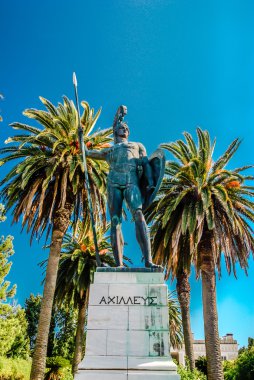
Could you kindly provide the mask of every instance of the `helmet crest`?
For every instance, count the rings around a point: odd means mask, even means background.
[[[129,133],[129,129],[128,126],[126,122],[124,122],[124,118],[127,113],[127,107],[123,105],[119,106],[115,115],[113,123],[113,129],[114,141],[116,144],[116,132],[120,125],[124,125],[127,126]]]

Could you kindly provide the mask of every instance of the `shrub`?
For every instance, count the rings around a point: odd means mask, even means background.
[[[207,360],[205,356],[201,356],[195,361],[195,365],[198,370],[204,374],[207,375]]]
[[[15,359],[10,358],[0,357],[0,380],[29,380],[31,367],[31,360],[27,360],[15,358]]]
[[[241,354],[237,359],[235,365],[236,363],[236,373],[235,380],[243,380],[241,379],[248,380],[253,380],[254,376],[254,348],[252,345],[252,347]]]
[[[250,347],[246,349],[246,348],[242,350],[240,356],[239,354],[238,358],[232,361],[226,361],[224,364],[224,376],[225,380],[253,380],[254,378],[254,346],[248,346]]]
[[[202,373],[196,369],[193,371],[190,370],[188,363],[187,363],[186,367],[182,366],[183,365],[178,365],[178,368],[177,373],[181,376],[181,380],[207,380],[207,377]]]
[[[231,360],[233,361],[224,361],[223,363],[224,379],[227,380],[235,380],[236,378],[236,360]]]
[[[71,374],[71,366],[70,361],[62,357],[56,356],[58,357],[51,357],[47,358],[46,363],[46,369],[45,380],[72,380],[73,378]]]

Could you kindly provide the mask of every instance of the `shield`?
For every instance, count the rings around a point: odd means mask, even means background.
[[[149,163],[151,167],[152,171],[153,178],[155,189],[154,187],[151,191],[147,190],[148,183],[146,178],[144,174],[142,176],[140,180],[140,186],[142,197],[142,201],[143,211],[150,205],[155,198],[157,193],[159,189],[164,175],[165,167],[165,155],[163,150],[159,148],[149,157]]]

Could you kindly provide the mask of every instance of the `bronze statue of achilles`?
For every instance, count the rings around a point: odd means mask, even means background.
[[[108,203],[111,221],[111,243],[114,256],[117,266],[123,267],[123,247],[124,243],[121,229],[123,201],[125,201],[135,221],[136,237],[142,252],[145,263],[145,267],[150,268],[160,267],[152,262],[151,253],[150,237],[145,219],[142,210],[147,203],[150,203],[158,189],[163,175],[165,162],[163,154],[155,155],[154,167],[150,164],[144,147],[141,143],[131,142],[128,141],[129,133],[129,128],[123,119],[127,112],[126,106],[120,106],[117,111],[113,124],[114,146],[100,150],[86,150],[86,156],[99,160],[106,160],[109,165],[109,172],[107,180],[107,189]]]

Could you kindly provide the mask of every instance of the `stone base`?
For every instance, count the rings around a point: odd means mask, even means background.
[[[85,356],[85,357],[79,366],[79,370],[128,370],[156,371],[160,371],[172,372],[176,371],[176,366],[172,359],[168,357],[145,357],[110,356]]]
[[[180,380],[180,376],[176,374],[169,373],[160,371],[128,371],[127,379],[130,380],[147,380],[145,379],[152,380]]]
[[[79,366],[78,372],[75,376],[75,380],[181,380],[177,372],[177,368],[170,355],[167,287],[164,283],[163,274],[159,268],[155,270],[140,268],[119,270],[118,268],[98,268],[95,274],[95,280],[90,289],[88,313],[86,348],[86,354]]]
[[[180,376],[175,373],[173,373],[162,371],[129,371],[103,370],[90,370],[83,371],[79,370],[75,377],[75,380],[180,380]]]
[[[75,377],[75,380],[130,380],[128,379],[137,380],[158,380],[179,380],[180,376],[176,372],[176,364],[168,357],[135,357],[109,356],[101,357],[103,356],[92,357],[86,356],[79,366],[79,370]]]

